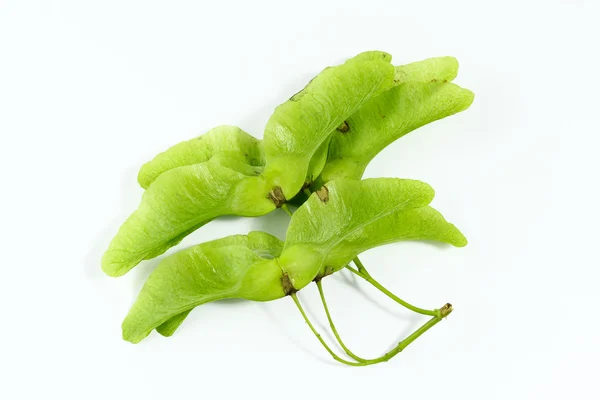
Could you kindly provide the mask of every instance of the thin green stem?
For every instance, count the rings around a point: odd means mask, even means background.
[[[347,355],[359,362],[365,362],[369,360],[360,357],[356,355],[351,351],[347,347],[342,340],[334,324],[330,314],[326,300],[324,294],[322,286],[322,282],[319,278],[316,282],[319,292],[324,309],[332,331],[338,342]]]
[[[362,366],[367,364],[361,363],[357,363],[348,361],[341,358],[335,354],[322,338],[320,334],[315,329],[305,313],[295,293],[294,292],[291,296],[297,307],[311,330],[326,350],[335,360],[341,363],[352,366]]]
[[[311,192],[309,188],[304,188],[303,190],[304,194],[305,194],[309,197],[310,197],[312,193]]]
[[[390,298],[406,308],[417,313],[424,315],[440,317],[440,310],[428,310],[417,307],[401,299],[397,296],[384,287],[370,275],[360,260],[356,257],[353,261],[358,268],[358,271],[348,265],[345,267],[358,276],[362,278],[368,282]]]
[[[385,355],[386,361],[390,359],[402,351],[419,337],[438,323],[446,316],[452,312],[452,306],[448,303],[440,309],[440,316],[433,317],[409,336],[403,340],[393,349]]]
[[[448,303],[441,308],[440,317],[436,316],[431,319],[413,333],[406,338],[401,342],[402,346],[401,346],[400,351],[405,348],[409,345],[424,333],[428,330],[434,326],[453,311],[451,304]]]
[[[361,272],[364,272],[365,275],[369,276],[369,275],[366,269],[358,257],[355,257],[353,260],[354,264],[359,268],[357,269]]]
[[[432,318],[401,342],[393,349],[380,358],[358,362],[351,362],[338,357],[325,342],[313,326],[304,311],[295,293],[294,292],[291,296],[307,324],[316,337],[331,356],[338,362],[351,366],[365,366],[387,361],[402,351],[424,333],[442,320],[442,318],[446,316],[452,312],[452,306],[448,304],[441,308],[440,316],[436,316]]]
[[[291,218],[292,214],[292,213],[289,208],[287,204],[288,203],[284,203],[281,207]]]

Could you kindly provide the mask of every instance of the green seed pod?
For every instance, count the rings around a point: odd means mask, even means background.
[[[340,180],[332,182],[314,194],[293,215],[284,246],[277,238],[262,232],[252,232],[247,236],[237,235],[194,246],[165,258],[151,274],[123,324],[123,337],[136,344],[154,329],[166,336],[171,335],[194,307],[212,301],[227,298],[239,298],[257,301],[271,301],[294,293],[314,280],[339,270],[358,254],[373,247],[401,240],[420,239],[435,240],[461,246],[467,244],[464,236],[438,213],[426,205],[433,199],[433,190],[426,184],[418,181],[387,178],[360,181]]]
[[[457,77],[459,65],[457,60],[453,57],[434,57],[404,65],[395,67],[395,71],[394,82],[396,85],[413,82],[420,83],[445,83],[450,82]]]
[[[251,166],[264,166],[265,160],[260,140],[234,126],[223,125],[214,128],[202,135],[193,139],[179,143],[159,154],[142,166],[138,174],[138,182],[145,190],[161,174],[174,168],[201,163],[207,161],[216,156],[222,156],[242,162]]]
[[[291,199],[305,184],[313,156],[320,150],[318,159],[324,155],[323,143],[327,141],[332,131],[370,99],[392,87],[395,71],[391,63],[389,54],[381,52],[370,52],[356,57],[339,66],[327,68],[318,75],[301,91],[277,108],[267,123],[263,141],[266,158],[266,166],[263,174],[272,185],[279,188],[286,199]],[[321,162],[317,161],[312,163],[310,174],[316,176],[320,171]]]
[[[256,301],[271,301],[290,295],[312,332],[334,359],[347,365],[362,366],[388,361],[453,311],[449,302],[436,309],[419,308],[393,294],[373,278],[357,256],[368,249],[403,240],[432,240],[460,247],[468,243],[459,230],[429,205],[434,196],[433,189],[425,183],[414,180],[388,178],[360,180],[368,163],[386,146],[415,128],[467,109],[473,100],[473,93],[450,83],[458,73],[458,64],[453,57],[438,57],[398,67],[391,66],[391,56],[377,50],[360,54],[341,65],[326,68],[288,101],[277,107],[267,124],[262,142],[237,127],[219,126],[199,137],[175,145],[142,166],[137,179],[145,191],[140,206],[122,225],[102,259],[102,269],[110,276],[123,275],[142,260],[153,258],[179,243],[184,237],[213,219],[223,215],[260,216],[282,207],[291,217],[285,243],[264,232],[230,236],[191,247],[164,258],[150,275],[122,324],[123,338],[136,344],[155,330],[166,337],[172,335],[195,307],[215,300],[235,298]],[[400,305],[431,318],[381,357],[366,359],[353,354],[342,341],[331,317],[324,295],[322,278],[345,268],[371,284]],[[356,361],[343,360],[331,349],[311,323],[295,293],[315,281],[332,331],[345,353]],[[287,201],[300,205],[293,216]]]
[[[280,257],[280,263],[284,272],[288,274],[296,289],[301,289],[318,275],[322,276],[339,270],[360,253],[377,246],[403,240],[432,240],[451,244],[460,247],[465,246],[467,242],[465,238],[456,227],[445,220],[439,212],[428,206],[434,195],[433,189],[421,181],[391,178],[378,178],[359,181],[343,179],[332,181],[315,193],[294,213],[286,235],[285,247]],[[305,263],[305,258],[312,261]]]
[[[449,82],[457,75],[458,64],[453,57],[439,57],[425,60],[396,68],[394,81],[397,86],[372,99],[350,117],[334,132],[329,148],[328,158],[320,176],[312,186],[313,190],[320,188],[323,184],[337,178],[360,179],[370,161],[384,148],[402,136],[424,125],[465,110],[470,106],[473,100],[473,93]]]
[[[276,238],[263,232],[252,232],[247,235],[236,235],[194,246],[165,258],[151,274],[123,323],[123,338],[136,344],[155,329],[165,336],[170,336],[183,321],[194,307],[215,300],[227,298],[246,298],[254,300],[271,300],[285,295],[281,287],[281,279],[282,273],[273,259],[280,254],[283,243]],[[270,282],[280,282],[276,287]],[[252,272],[254,268],[261,273]]]
[[[248,176],[235,170],[222,166],[219,159],[202,163],[175,168],[161,174],[143,195],[141,205],[123,224],[109,246],[102,259],[102,267],[105,273],[111,276],[119,276],[124,274],[144,259],[149,259],[157,256],[179,243],[185,236],[217,217],[225,215],[254,216],[263,215],[275,209],[275,205],[265,195],[268,191],[268,183],[261,176]]]

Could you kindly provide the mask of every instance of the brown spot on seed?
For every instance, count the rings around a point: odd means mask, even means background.
[[[345,133],[349,131],[350,129],[349,125],[348,125],[347,121],[345,121],[341,124],[342,125],[335,130],[338,130],[340,132]]]
[[[325,186],[323,186],[323,187],[315,192],[320,200],[325,203],[327,203],[329,199],[329,192],[327,187]]]
[[[287,201],[283,193],[281,188],[278,186],[274,186],[271,190],[267,196],[267,198],[271,200],[275,205],[278,209],[279,208]]]
[[[284,292],[286,296],[297,292],[297,289],[295,289],[287,273],[288,272],[284,272],[282,278],[281,277],[282,287]]]

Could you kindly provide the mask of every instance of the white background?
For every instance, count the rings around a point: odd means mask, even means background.
[[[0,270],[0,399],[196,399],[245,398],[552,399],[598,399],[600,362],[598,229],[599,117],[598,29],[599,3],[591,0],[535,1],[278,1],[1,1],[0,13],[0,144],[2,260]],[[154,334],[136,346],[121,340],[120,323],[156,261],[145,262],[121,279],[107,278],[100,270],[100,257],[122,221],[137,207],[142,191],[136,184],[137,168],[158,152],[220,124],[235,124],[260,137],[272,109],[298,90],[321,69],[370,48],[391,52],[397,65],[435,56],[454,55],[462,63],[457,83],[476,92],[476,100],[468,111],[419,129],[385,149],[368,168],[366,177],[393,176],[422,179],[437,190],[433,205],[466,234],[471,244],[462,249],[416,243],[391,244],[362,256],[371,273],[394,292],[420,306],[435,309],[450,300],[456,311],[390,362],[366,368],[349,368],[334,363],[319,345],[288,298],[271,303],[227,302],[200,306],[171,339]],[[324,281],[335,320],[350,347],[363,356],[377,356],[424,320],[403,312],[382,295],[344,273]],[[277,212],[260,219],[227,219],[211,223],[188,237],[179,248],[226,235],[259,228],[284,237],[287,215]],[[326,324],[314,286],[299,293],[322,332]]]

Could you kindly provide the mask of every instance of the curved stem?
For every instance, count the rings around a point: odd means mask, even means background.
[[[346,365],[353,366],[365,366],[387,361],[399,353],[424,333],[439,322],[446,316],[452,312],[452,306],[448,303],[440,309],[440,316],[436,316],[432,318],[405,339],[398,343],[396,347],[379,358],[371,360],[366,360],[362,362],[351,362],[343,359],[333,352],[329,346],[325,342],[316,330],[306,315],[295,293],[294,292],[291,296],[303,317],[305,321],[309,326],[311,330],[329,354],[337,361]]]
[[[349,350],[342,340],[334,324],[332,319],[325,299],[321,281],[319,278],[316,282],[319,292],[324,309],[332,331],[338,342],[347,355],[359,362],[364,362],[368,361],[368,360],[355,355],[352,351]]]
[[[439,309],[432,310],[428,310],[417,307],[401,299],[397,296],[384,287],[371,276],[368,272],[364,266],[356,256],[353,261],[358,268],[357,270],[347,265],[345,267],[358,276],[362,278],[368,282],[390,298],[399,304],[410,310],[423,315],[441,317]]]
[[[334,353],[325,342],[322,338],[320,334],[316,331],[312,324],[306,315],[295,293],[294,292],[291,296],[296,305],[303,317],[305,321],[314,334],[326,350],[335,360],[341,363],[352,366],[362,366],[368,364],[362,363],[351,362],[341,358]]]
[[[366,276],[370,276],[370,275],[366,269],[366,268],[364,265],[357,256],[353,260],[354,263],[357,267],[360,272],[365,274]]]

